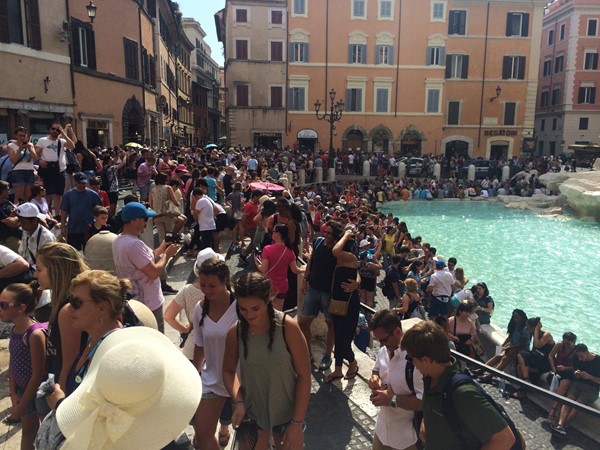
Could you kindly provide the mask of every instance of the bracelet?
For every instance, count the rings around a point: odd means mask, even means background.
[[[303,420],[301,420],[291,419],[289,423],[291,424],[304,425],[307,423]]]
[[[240,400],[233,402],[233,406],[234,408],[238,405],[245,405],[245,402],[243,400]]]

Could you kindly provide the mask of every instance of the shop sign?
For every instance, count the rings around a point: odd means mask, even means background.
[[[518,132],[517,130],[506,130],[499,129],[501,130],[484,130],[484,136],[517,136]]]
[[[317,139],[318,135],[316,131],[311,129],[301,129],[297,134],[297,138],[300,139]]]

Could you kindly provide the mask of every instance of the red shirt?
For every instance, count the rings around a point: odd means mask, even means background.
[[[258,204],[251,201],[245,204],[243,212],[246,220],[245,225],[246,230],[250,232],[254,231],[256,229],[256,225],[253,219],[257,215],[258,211]]]
[[[266,246],[262,252],[262,258],[269,261],[269,268],[265,275],[271,282],[273,291],[276,294],[283,294],[287,293],[289,287],[288,285],[287,270],[291,263],[295,261],[296,257],[292,250],[287,247],[283,244],[272,244]]]

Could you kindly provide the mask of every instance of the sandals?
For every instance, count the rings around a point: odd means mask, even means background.
[[[332,373],[328,375],[327,376],[325,379],[325,383],[330,383],[338,379],[340,379],[344,378],[344,375],[340,374],[339,375],[337,374]]]
[[[218,435],[218,442],[220,447],[226,447],[228,444],[230,439],[230,435],[229,430],[227,433],[223,433],[219,432]]]
[[[527,398],[527,394],[524,390],[520,389],[519,389],[512,394],[511,397],[517,399],[523,399]]]
[[[359,369],[359,367],[357,363],[354,369],[355,370],[350,370],[350,368],[344,377],[344,379],[349,380],[354,379],[358,373]]]

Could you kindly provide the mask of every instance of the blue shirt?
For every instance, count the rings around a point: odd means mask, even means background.
[[[207,183],[207,194],[213,201],[217,201],[217,194],[216,189],[217,183],[215,179],[211,177],[207,176],[204,178]]]
[[[61,205],[61,210],[69,213],[68,226],[68,233],[81,234],[85,234],[88,225],[94,222],[93,213],[94,207],[102,204],[101,200],[97,193],[87,187],[83,193],[74,188],[66,192],[63,197]]]

